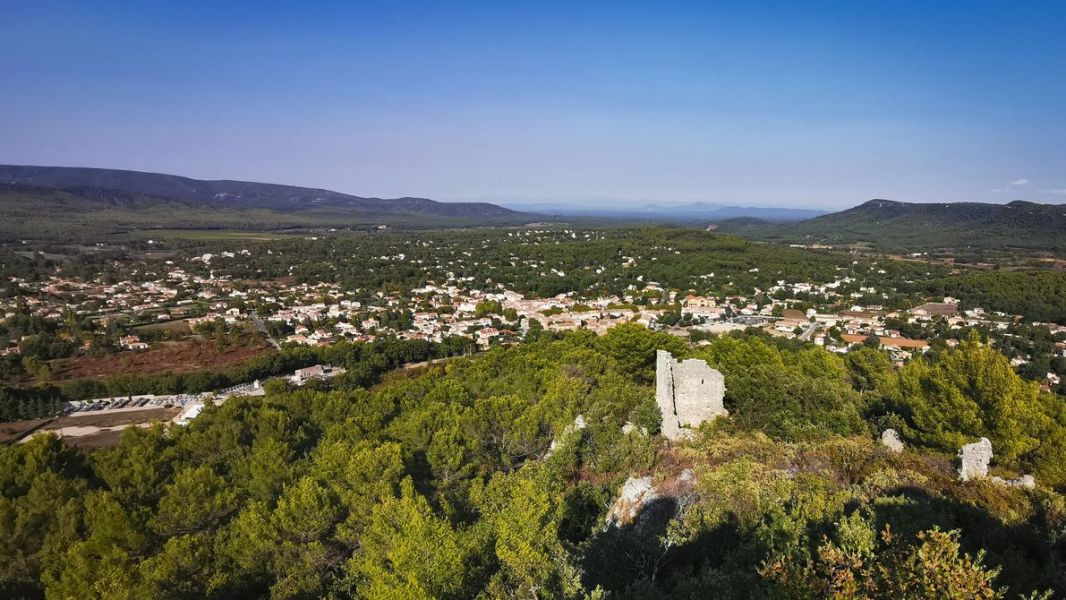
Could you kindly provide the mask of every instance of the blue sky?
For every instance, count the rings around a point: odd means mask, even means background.
[[[876,197],[908,201],[1066,201],[1066,2],[753,2],[749,3],[591,2],[68,2],[0,0],[4,23],[0,44],[0,163],[107,167],[323,187],[360,195],[619,204],[708,202],[840,209]]]

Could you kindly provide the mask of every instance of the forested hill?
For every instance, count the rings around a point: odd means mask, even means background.
[[[46,434],[0,450],[0,598],[334,598],[616,600],[647,598],[1047,599],[1065,592],[1063,525],[1066,520],[1066,425],[1061,418],[1062,399],[1018,378],[1005,357],[975,338],[896,369],[887,355],[868,347],[841,355],[768,336],[736,332],[694,349],[678,337],[628,323],[598,337],[585,330],[555,334],[535,327],[526,341],[414,371],[384,375],[382,362],[408,353],[340,345],[316,349],[349,371],[336,379],[296,389],[277,379],[265,383],[265,397],[235,397],[207,408],[187,426],[128,427],[114,447],[83,453]],[[726,376],[729,418],[702,425],[691,440],[669,443],[659,435],[662,416],[654,400],[656,350],[707,362]],[[1035,474],[1036,489],[978,480],[960,481],[951,460],[960,445],[982,437],[995,447],[993,472],[1004,477]],[[876,441],[885,427],[897,429],[906,447],[897,454]],[[619,497],[642,480],[651,491]]]
[[[865,242],[886,250],[915,251],[948,247],[1000,249],[1024,248],[1066,252],[1066,205],[1042,204],[1017,200],[1006,205],[979,203],[940,203],[936,204],[906,203],[887,200],[871,200],[853,208],[795,223],[779,224],[751,221],[728,221],[718,224],[720,230],[734,232],[762,239],[806,243],[844,244]]]
[[[175,227],[238,226],[243,223],[266,227],[279,226],[342,226],[356,224],[401,224],[456,225],[521,223],[539,218],[487,203],[447,203],[412,197],[389,199],[359,197],[328,190],[262,183],[224,180],[206,181],[170,175],[108,169],[0,165],[0,205],[8,216],[18,216],[31,236],[41,220],[50,225],[56,217],[75,225],[85,222],[105,226]],[[11,222],[5,232],[15,226]]]
[[[227,180],[199,180],[171,175],[111,169],[21,166],[0,165],[0,183],[55,188],[76,188],[87,192],[101,190],[161,198],[246,208],[267,209],[289,212],[307,211],[322,207],[343,208],[382,214],[395,213],[399,214],[420,213],[445,216],[472,216],[495,217],[517,214],[511,210],[489,203],[444,203],[422,198],[407,197],[390,199],[360,197],[322,189],[263,183]]]

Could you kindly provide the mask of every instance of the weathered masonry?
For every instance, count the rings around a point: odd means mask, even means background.
[[[729,415],[722,403],[725,391],[724,377],[720,372],[708,366],[705,361],[697,359],[675,360],[669,352],[660,350],[657,353],[656,388],[656,400],[662,415],[662,433],[667,439],[676,440],[692,435],[690,429],[717,416]]]
[[[961,480],[966,481],[971,479],[987,477],[988,466],[993,456],[992,443],[986,438],[982,437],[978,442],[965,445],[960,449],[958,456],[960,463],[958,472]]]

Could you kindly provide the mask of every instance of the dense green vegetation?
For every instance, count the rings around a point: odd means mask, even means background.
[[[935,280],[927,284],[927,290],[934,295],[946,295],[960,298],[963,308],[981,307],[987,311],[996,311],[1022,315],[1025,321],[1048,322],[1066,324],[1066,271],[1040,270],[1013,272],[995,271]]]
[[[725,336],[693,349],[676,337],[621,325],[600,338],[584,331],[557,336],[539,331],[523,344],[450,361],[417,374],[397,374],[371,388],[272,390],[265,398],[235,399],[208,409],[186,428],[128,429],[116,447],[83,455],[47,436],[0,451],[0,594],[10,597],[191,598],[215,597],[520,598],[686,597],[991,598],[1051,590],[1066,593],[1066,500],[1050,486],[1065,486],[1066,427],[1061,397],[1041,393],[1013,373],[1003,356],[972,341],[896,371],[881,352],[866,347],[842,358],[814,347],[750,334]],[[653,401],[654,351],[659,348],[706,359],[726,374],[731,419],[705,425],[693,441],[669,447],[656,436],[660,417]],[[694,470],[695,487],[645,510],[662,516],[633,526],[603,528],[605,509],[629,475],[649,474],[664,487],[685,467]],[[949,459],[959,442],[983,435],[994,439],[997,473],[1035,472],[1043,487],[1030,491],[983,482],[957,483]],[[900,429],[910,448],[901,455],[889,453],[871,439],[889,424]],[[584,430],[568,427],[580,413],[588,424]]]
[[[173,259],[172,251],[184,256],[248,249],[251,255],[213,260],[211,265],[181,261],[181,266],[192,274],[224,273],[236,279],[268,279],[291,276],[297,283],[337,282],[347,288],[364,288],[369,295],[383,289],[409,289],[432,281],[443,283],[453,276],[471,289],[490,289],[501,284],[509,289],[544,296],[573,292],[595,296],[610,294],[639,294],[648,283],[655,282],[668,289],[694,290],[717,295],[754,294],[755,287],[766,289],[778,282],[828,281],[851,275],[882,287],[948,273],[946,269],[917,264],[887,261],[874,267],[871,263],[853,264],[850,257],[745,241],[736,237],[680,228],[655,227],[570,230],[554,227],[542,229],[492,229],[396,233],[388,232],[332,234],[315,239],[285,239],[256,243],[248,241],[218,242],[176,241],[161,245],[131,244],[131,249],[158,259],[124,272],[159,273],[162,258]],[[841,287],[842,292],[858,291],[859,282]]]
[[[900,319],[888,318],[884,321],[886,326],[900,331],[904,337],[929,340],[934,354],[949,348],[949,342],[953,343],[975,334],[1010,359],[1018,359],[1025,361],[1016,368],[1019,375],[1028,380],[1044,382],[1049,372],[1066,377],[1066,357],[1062,355],[1057,345],[1066,342],[1066,331],[1053,332],[1048,324],[1011,323],[1004,326],[983,322],[976,326],[964,325],[953,326],[943,318],[937,318],[927,322],[905,322]],[[1066,392],[1066,385],[1049,386],[1060,395]]]

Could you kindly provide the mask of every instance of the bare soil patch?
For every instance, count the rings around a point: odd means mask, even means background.
[[[71,414],[56,419],[43,429],[48,430],[54,430],[66,427],[94,427],[103,428],[134,423],[146,423],[154,421],[167,421],[175,417],[182,411],[182,407],[175,407],[169,408],[159,407],[150,409],[131,411],[105,411]]]
[[[51,420],[49,417],[43,419],[39,419],[0,423],[0,443],[6,443],[13,442],[34,429],[41,426]]]
[[[64,442],[74,447],[84,450],[94,450],[113,446],[118,443],[125,428],[112,429],[104,428],[95,433],[79,437],[65,437]]]
[[[272,348],[266,345],[247,346],[241,345],[226,346],[220,350],[213,341],[193,339],[175,342],[162,342],[154,344],[147,350],[122,352],[99,357],[82,356],[57,360],[51,363],[55,380],[100,379],[120,374],[147,375],[166,373],[182,374],[206,370],[217,371],[243,364],[254,358],[273,352]]]
[[[178,334],[186,334],[191,333],[187,318],[175,320],[153,323],[139,326],[133,329],[139,332],[162,331],[169,331]]]

